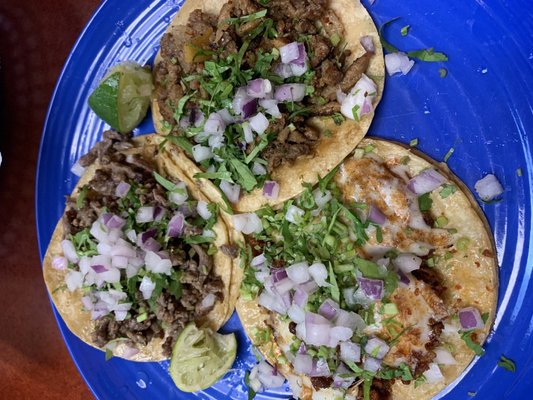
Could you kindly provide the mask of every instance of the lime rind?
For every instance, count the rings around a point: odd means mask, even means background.
[[[123,133],[130,132],[143,120],[147,113],[153,87],[152,80],[152,76],[149,68],[144,68],[133,62],[125,62],[114,67],[109,71],[89,98],[89,105],[94,112],[114,129]]]

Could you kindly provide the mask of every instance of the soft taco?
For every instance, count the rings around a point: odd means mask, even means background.
[[[368,131],[376,107],[381,97],[384,83],[384,59],[377,30],[366,9],[357,0],[231,0],[227,1],[187,0],[171,23],[161,41],[161,48],[155,60],[154,75],[153,119],[157,132],[168,136],[176,146],[171,153],[191,178],[213,180],[237,211],[257,210],[263,204],[278,204],[302,192],[301,182],[314,182],[333,168],[351,152]]]
[[[51,297],[60,315],[73,333],[90,345],[123,358],[138,361],[155,361],[169,358],[177,336],[188,322],[218,330],[233,313],[242,273],[240,268],[236,267],[238,251],[234,244],[235,233],[228,231],[227,217],[160,149],[161,138],[155,134],[132,138],[109,130],[89,153],[80,159],[78,167],[85,169],[71,196],[67,198],[65,211],[54,232],[44,259],[44,278]]]
[[[254,233],[247,236],[248,250],[247,267],[237,310],[247,334],[274,368],[254,371],[255,387],[268,386],[269,377],[260,376],[260,371],[278,371],[287,378],[295,396],[304,399],[429,399],[457,378],[477,354],[483,354],[482,345],[494,320],[497,297],[497,262],[491,233],[487,222],[467,188],[445,167],[402,145],[375,139],[364,139],[352,155],[314,188],[308,185],[302,195],[277,209],[268,207],[257,211]]]

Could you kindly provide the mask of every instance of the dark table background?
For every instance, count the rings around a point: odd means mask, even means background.
[[[0,171],[0,399],[89,399],[93,398],[71,359],[55,321],[42,277],[35,227],[34,190],[37,156],[45,115],[57,78],[73,44],[99,3],[99,0],[1,0],[0,5],[0,149],[3,159]]]

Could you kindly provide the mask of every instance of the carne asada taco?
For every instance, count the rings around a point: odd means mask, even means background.
[[[190,177],[213,180],[237,211],[254,211],[264,204],[278,204],[298,194],[302,189],[301,182],[314,182],[333,168],[351,152],[368,131],[376,107],[381,97],[384,83],[384,60],[377,30],[371,18],[358,0],[231,0],[227,1],[187,0],[163,36],[154,67],[153,117],[157,132],[168,136],[176,146],[171,153]]]
[[[228,231],[227,217],[169,158],[159,151],[160,137],[154,134],[132,138],[108,130],[93,149],[78,162],[86,169],[72,194],[67,200],[65,211],[54,232],[44,260],[44,278],[52,300],[69,329],[82,340],[99,349],[113,352],[116,356],[137,361],[154,361],[169,358],[177,336],[190,321],[217,330],[232,315],[242,274],[237,264],[238,249],[233,243],[234,233]]]
[[[304,399],[429,399],[458,377],[475,356],[483,353],[481,346],[488,334],[495,315],[497,291],[497,263],[490,229],[483,215],[466,187],[444,167],[411,149],[384,140],[364,139],[352,155],[314,188],[310,184],[297,199],[286,202],[280,209],[264,208],[256,212],[256,226],[246,230],[248,247],[247,266],[237,310],[247,333],[269,362],[287,378],[295,396]],[[257,387],[270,379],[259,376],[259,382],[250,382]],[[241,226],[240,217],[234,216],[234,222]]]

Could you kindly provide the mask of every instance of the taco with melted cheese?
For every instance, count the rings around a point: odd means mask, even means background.
[[[262,364],[250,374],[250,384],[258,390],[269,387],[273,374],[280,373],[287,378],[295,397],[303,399],[430,399],[458,377],[477,354],[483,354],[482,345],[494,320],[497,297],[497,263],[493,241],[488,223],[467,188],[446,168],[414,150],[395,143],[374,139],[364,139],[355,151],[315,187],[307,185],[301,195],[277,208],[266,207],[253,214],[234,216],[234,224],[247,235],[247,266],[237,310],[247,334],[274,368],[270,370]]]
[[[132,138],[109,130],[91,151],[80,159],[79,165],[84,171],[71,196],[67,197],[65,211],[54,232],[45,256],[43,274],[50,296],[63,320],[74,334],[90,345],[123,358],[138,361],[155,361],[169,358],[177,336],[190,321],[217,330],[233,313],[242,273],[237,265],[238,250],[233,243],[236,233],[228,230],[227,216],[159,149],[161,138],[155,134]]]
[[[368,131],[376,107],[382,95],[384,80],[384,60],[377,30],[369,14],[358,0],[230,0],[226,2],[209,0],[187,0],[171,23],[161,41],[161,46],[154,65],[153,119],[158,133],[169,136],[173,156],[191,178],[213,181],[237,211],[254,211],[264,204],[275,205],[295,196],[302,190],[301,182],[316,182],[318,176],[324,176],[351,152]]]

